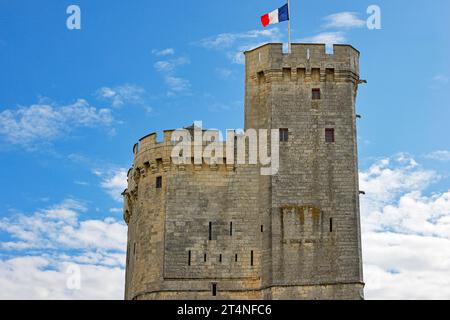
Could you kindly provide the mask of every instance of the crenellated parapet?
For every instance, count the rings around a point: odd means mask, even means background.
[[[227,164],[226,149],[226,141],[201,141],[202,164],[194,162],[194,152],[196,141],[189,142],[191,150],[189,157],[181,153],[176,155],[173,151],[178,142],[173,139],[172,135],[175,130],[165,130],[163,141],[158,142],[156,133],[152,133],[142,138],[133,148],[134,160],[133,171],[139,171],[141,175],[145,177],[148,173],[166,172],[170,170],[179,170],[184,171],[188,165],[195,166],[196,169],[208,169],[216,170],[221,164],[229,168],[227,169],[233,169],[234,165]],[[223,150],[222,156],[217,155],[205,156],[204,151],[212,142],[216,143],[217,149]],[[218,137],[220,132],[216,131]],[[210,134],[215,131],[208,131]]]
[[[283,48],[281,43],[270,43],[249,51],[245,52],[246,58],[246,70],[248,79],[261,83],[267,83],[283,81],[287,80],[301,83],[316,82],[353,82],[357,84],[359,80],[359,51],[348,45],[334,45],[332,54],[326,52],[326,46],[323,44],[292,44],[292,52],[288,54],[283,53]]]

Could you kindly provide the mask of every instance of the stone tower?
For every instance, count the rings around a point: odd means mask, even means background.
[[[124,217],[129,227],[125,299],[362,299],[363,295],[356,128],[355,101],[359,82],[359,52],[349,45],[334,45],[332,54],[326,54],[325,45],[313,44],[293,44],[291,54],[283,54],[282,44],[267,44],[246,53],[245,129],[275,129],[280,131],[280,164],[278,173],[272,176],[261,176],[258,165],[216,164],[195,164],[177,165],[172,162],[171,155],[173,144],[170,131],[165,131],[163,142],[157,142],[156,133],[145,136],[134,148],[134,163],[128,174],[128,188],[124,191],[125,202]]]

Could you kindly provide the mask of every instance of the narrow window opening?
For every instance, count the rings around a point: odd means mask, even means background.
[[[233,222],[230,222],[230,236],[234,235],[233,234]]]
[[[264,227],[265,226],[261,225],[261,230],[262,234],[264,231]]]
[[[133,255],[137,254],[136,253],[136,243],[134,243],[133,248]]]
[[[216,296],[217,294],[217,284],[213,283],[215,284],[212,284],[212,296]]]
[[[238,254],[235,254],[235,262],[239,261],[238,260]]]
[[[330,233],[333,232],[333,218],[330,218]]]
[[[251,254],[251,261],[250,265],[253,266],[254,264],[254,260],[253,262],[254,258],[254,252],[252,249]]]
[[[281,128],[279,131],[280,137],[280,142],[287,142],[289,139],[289,129],[285,128]]]
[[[209,222],[209,239],[211,242],[212,238],[212,222]]]
[[[320,88],[315,88],[313,89],[312,90],[312,100],[320,100],[321,98],[321,92]]]
[[[265,78],[264,71],[261,71],[257,73],[257,77],[259,84],[263,83],[265,82]]]
[[[222,263],[222,254],[220,254],[219,257],[219,262]]]
[[[238,155],[237,148],[237,144],[238,140],[237,136],[235,136],[234,139],[234,163],[236,163]],[[236,134],[236,132],[234,133]]]
[[[188,253],[188,266],[191,266],[191,250],[189,250]]]
[[[207,254],[204,254],[204,262],[208,261],[207,260]]]
[[[335,141],[335,134],[334,129],[330,128],[326,128],[328,129],[325,129],[325,141],[328,143],[334,143]]]
[[[162,188],[162,177],[160,176],[161,177],[157,177],[156,180],[156,188],[158,188],[158,189]]]

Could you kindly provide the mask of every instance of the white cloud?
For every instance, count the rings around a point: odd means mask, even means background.
[[[80,264],[70,263],[45,257],[29,256],[24,256],[5,260],[0,260],[0,295],[0,299],[37,300],[44,300],[48,299],[55,300],[119,300],[123,299],[124,285],[124,269],[119,267],[108,267],[90,264]],[[69,288],[67,284],[71,276],[68,272],[72,266],[78,266],[80,273],[80,288],[75,290]]]
[[[31,215],[18,214],[14,214],[12,218],[3,218],[0,222],[0,231],[6,232],[10,237],[12,241],[5,241],[0,244],[0,247],[5,250],[46,249],[60,249],[64,248],[81,249],[92,248],[98,250],[122,250],[126,243],[126,227],[123,223],[111,218],[107,218],[103,220],[79,220],[80,213],[86,212],[86,207],[80,202],[73,200],[67,200],[62,203],[46,209],[38,211]]]
[[[368,169],[360,173],[361,189],[365,190],[367,194],[361,198],[363,254],[366,288],[366,299],[450,299],[450,290],[446,289],[450,283],[450,276],[448,272],[450,265],[450,190],[440,193],[426,194],[427,187],[440,179],[440,175],[433,171],[424,169],[412,158],[407,155],[401,154],[394,157],[380,160]]]
[[[127,188],[127,174],[128,170],[123,168],[113,170],[107,173],[105,173],[98,171],[95,174],[106,177],[102,181],[101,185],[114,200],[119,202],[123,201],[122,195],[123,191]]]
[[[158,50],[156,49],[152,50],[152,53],[157,56],[168,56],[173,55],[175,54],[175,50],[172,48],[167,48],[162,50]]]
[[[357,13],[353,12],[341,12],[339,13],[332,14],[324,18],[325,22],[324,28],[360,28],[365,26],[366,22],[358,17]]]
[[[382,159],[373,164],[369,169],[360,173],[360,189],[368,193],[364,199],[371,199],[371,204],[390,204],[394,200],[398,200],[399,195],[416,190],[420,191],[425,189],[429,184],[436,180],[439,176],[436,172],[421,168],[415,160],[407,155],[401,153],[395,157]]]
[[[110,128],[114,121],[111,110],[107,109],[98,109],[92,106],[85,100],[79,99],[74,103],[69,105],[61,106],[45,101],[26,107],[22,106],[14,110],[10,109],[5,110],[0,113],[0,134],[10,143],[31,147],[35,143],[50,141],[70,132],[77,128],[89,128],[101,126]]]
[[[226,68],[216,68],[215,70],[217,75],[222,78],[225,79],[229,78],[233,73],[234,72],[230,69]]]
[[[239,47],[245,45],[245,42],[260,42],[266,40],[269,42],[276,42],[276,40],[280,39],[282,34],[279,29],[275,27],[270,29],[260,30],[254,30],[238,33],[224,33],[214,36],[202,39],[198,43],[203,47],[207,49],[211,49],[220,50],[232,48],[237,46]]]
[[[449,83],[450,79],[448,76],[442,75],[437,75],[433,77],[433,81],[437,82],[441,84],[445,84]]]
[[[75,184],[81,186],[89,186],[89,183],[85,181],[81,181],[77,180],[78,181],[74,181]]]
[[[442,74],[436,74],[431,80],[431,82],[429,86],[432,89],[441,89],[447,86],[450,82],[450,77],[446,75]]]
[[[426,158],[439,161],[442,161],[447,162],[445,161],[450,161],[450,151],[448,150],[437,150],[439,151],[435,151],[425,156]]]
[[[154,66],[155,70],[161,74],[168,89],[167,96],[172,96],[176,94],[184,93],[188,92],[191,86],[190,81],[177,75],[177,71],[178,67],[191,63],[189,59],[185,57],[180,57],[166,60],[162,60],[155,62]]]
[[[145,99],[146,91],[142,88],[138,86],[129,84],[113,87],[103,87],[97,90],[97,94],[98,98],[111,102],[111,107],[119,108],[127,104],[137,105],[141,105],[145,103]]]
[[[157,61],[154,65],[155,69],[160,72],[168,72],[173,71],[178,67],[190,63],[190,59],[183,57],[182,57],[174,59]]]
[[[122,299],[124,287],[124,274],[126,243],[126,225],[121,221],[110,218],[100,220],[80,218],[87,213],[86,205],[78,201],[68,199],[59,204],[40,210],[28,215],[20,213],[0,220],[0,231],[10,239],[1,243],[2,254],[0,260],[0,299]],[[79,270],[81,283],[79,288],[72,288],[66,284],[75,275],[69,272],[69,267]]]
[[[269,42],[282,42],[283,36],[282,31],[281,33],[278,27],[262,30],[254,30],[238,33],[224,33],[214,36],[205,38],[199,41],[198,44],[205,49],[216,50],[226,53],[225,54],[232,63],[240,64],[244,64],[244,57],[243,52],[257,47]]]
[[[358,14],[354,12],[341,12],[326,16],[324,19],[325,23],[323,27],[328,29],[332,28],[343,29],[360,28],[365,26],[366,22],[358,17]],[[342,44],[347,41],[345,32],[339,31],[328,31],[316,34],[316,35],[301,39],[299,42],[314,43],[321,43],[326,44],[327,50],[330,54],[334,44]]]
[[[187,91],[190,87],[190,82],[186,79],[179,77],[168,75],[164,78],[164,79],[170,91],[175,92],[180,92]]]
[[[342,32],[323,32],[313,36],[302,39],[300,42],[313,43],[319,43],[326,44],[328,48],[329,47],[330,47],[334,44],[341,44],[346,42],[346,38],[344,33]]]

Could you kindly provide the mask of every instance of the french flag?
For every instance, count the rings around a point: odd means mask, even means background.
[[[261,21],[264,27],[265,27],[270,24],[274,24],[289,20],[289,8],[288,4],[285,4],[285,5],[269,13],[262,16],[261,17]]]

